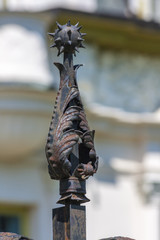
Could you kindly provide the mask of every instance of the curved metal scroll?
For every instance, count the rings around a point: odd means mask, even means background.
[[[58,56],[64,52],[64,60],[63,64],[59,63],[54,63],[59,70],[60,74],[60,84],[55,103],[52,120],[50,126],[46,148],[46,156],[48,161],[49,173],[51,178],[54,179],[61,180],[60,188],[60,192],[62,196],[58,203],[64,203],[69,199],[73,201],[85,202],[89,200],[84,196],[85,192],[85,187],[83,181],[96,172],[98,167],[98,158],[95,151],[94,144],[94,131],[90,131],[82,103],[76,79],[76,71],[82,65],[73,65],[73,53],[75,56],[79,48],[84,47],[82,43],[84,39],[81,38],[86,34],[81,33],[78,24],[71,26],[70,21],[65,25],[61,25],[57,22],[58,29],[53,33],[49,33],[50,37],[54,37],[54,44],[50,47],[57,47],[58,51]]]

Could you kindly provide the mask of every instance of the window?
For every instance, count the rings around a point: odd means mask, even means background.
[[[128,0],[117,0],[119,1],[115,0],[97,0],[98,10],[100,12],[106,12],[114,14],[118,14],[123,15],[125,14],[126,10],[128,10]]]
[[[0,232],[13,232],[18,234],[25,235],[25,236],[29,235],[29,218],[29,208],[25,206],[18,206],[12,205],[0,204]]]
[[[156,20],[154,21],[160,22],[160,1],[158,0],[153,0],[152,3],[152,8],[153,20]]]
[[[20,233],[20,218],[16,216],[12,216],[0,215],[0,232],[9,232]]]

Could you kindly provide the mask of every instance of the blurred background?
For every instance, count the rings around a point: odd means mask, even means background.
[[[49,178],[44,150],[57,89],[59,82],[59,75],[57,69],[51,64],[55,61],[63,61],[62,57],[56,58],[57,50],[48,48],[52,43],[46,32],[53,32],[56,27],[55,21],[59,21],[63,25],[70,19],[72,24],[79,22],[83,27],[81,32],[86,32],[85,43],[86,49],[82,49],[75,59],[75,63],[83,63],[84,65],[78,72],[78,82],[90,127],[96,130],[95,144],[100,160],[99,170],[95,176],[87,181],[87,197],[92,200],[87,205],[87,240],[94,240],[117,235],[126,236],[139,240],[160,240],[160,143],[160,18],[160,0],[154,0],[23,0],[0,0],[0,231],[10,231],[20,233],[38,240],[52,239],[52,213],[51,209],[57,207],[56,202],[59,198],[58,181],[53,181]]]

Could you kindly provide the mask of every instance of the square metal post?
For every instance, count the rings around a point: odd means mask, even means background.
[[[85,240],[86,238],[86,215],[85,206],[82,206],[74,204],[67,204],[63,207],[53,209],[53,240]]]

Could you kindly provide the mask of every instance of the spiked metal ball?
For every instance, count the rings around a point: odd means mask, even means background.
[[[82,37],[87,34],[83,33],[81,33],[80,30],[82,27],[77,25],[80,23],[78,23],[75,25],[71,25],[70,20],[69,20],[67,24],[63,25],[60,25],[57,21],[56,23],[58,27],[59,28],[55,30],[55,33],[47,33],[52,37],[54,37],[54,44],[49,47],[53,48],[51,47],[57,47],[58,51],[58,57],[61,53],[66,52],[70,52],[74,54],[75,54],[76,50],[79,53],[78,48],[84,48],[83,44],[81,43],[85,40]]]

